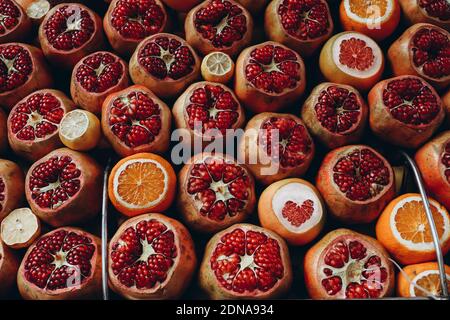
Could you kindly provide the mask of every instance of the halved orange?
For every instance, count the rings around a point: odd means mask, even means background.
[[[439,269],[437,262],[428,262],[425,263],[410,265],[403,268],[403,272],[400,272],[397,281],[397,294],[401,297],[424,297],[430,294],[437,296],[442,295],[442,287],[440,282]],[[450,267],[445,264],[445,270],[447,281],[447,286],[450,292]],[[421,288],[425,289],[426,291],[419,289]]]
[[[150,153],[139,153],[120,160],[113,168],[110,175],[108,183],[108,192],[110,200],[116,209],[123,214],[127,216],[135,216],[143,213],[156,212],[161,212],[167,209],[173,201],[175,193],[176,183],[176,175],[170,163],[160,156]]]
[[[430,226],[428,222],[421,196],[418,194],[411,193],[400,196],[391,201],[381,214],[376,226],[376,232],[377,238],[398,262],[405,264],[411,264],[431,261],[436,259],[435,250]],[[441,248],[445,255],[450,249],[450,218],[446,208],[433,199],[429,198],[430,203],[433,216],[440,240]]]

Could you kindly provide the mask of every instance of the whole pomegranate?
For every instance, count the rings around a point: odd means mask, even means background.
[[[85,154],[66,148],[63,148],[53,151],[33,164],[28,171],[25,182],[25,190],[27,200],[33,212],[41,219],[47,223],[55,227],[84,222],[94,216],[99,212],[101,204],[102,176],[102,171],[100,167],[92,158]]]
[[[162,98],[173,97],[181,93],[186,87],[197,79],[200,73],[200,60],[195,52],[186,41],[176,35],[165,33],[159,33],[147,38],[139,44],[130,60],[130,75],[134,83],[145,86],[154,92],[157,96]]]
[[[0,297],[6,296],[10,291],[13,286],[14,288],[17,273],[19,266],[19,261],[17,257],[14,252],[3,243],[0,238]]]
[[[333,31],[333,23],[327,1],[323,0],[272,0],[265,12],[265,30],[269,39],[283,44],[295,50],[304,57],[312,55],[331,35]]]
[[[259,13],[262,9],[264,9],[267,4],[270,1],[268,0],[235,0],[243,6],[250,12],[255,15]]]
[[[326,155],[318,172],[316,181],[316,185],[323,197],[327,205],[329,212],[336,218],[347,223],[368,223],[376,219],[384,208],[395,197],[395,188],[394,177],[392,168],[385,158],[373,149],[364,145],[350,145],[335,149]]]
[[[331,149],[345,145],[358,142],[360,140],[366,126],[368,117],[368,107],[361,95],[354,87],[341,84],[325,82],[318,85],[313,89],[310,95],[303,105],[301,112],[301,116],[311,134],[327,147]]]
[[[410,24],[423,23],[428,23],[432,24],[437,25],[448,30],[450,29],[450,3],[445,0],[399,0],[399,2],[405,17]]]
[[[160,0],[113,0],[110,4],[108,10],[103,19],[103,26],[107,37],[113,49],[121,55],[130,56],[134,51],[137,45],[145,38],[149,36],[163,31],[166,27],[168,23],[168,16],[164,7]]]
[[[288,249],[284,240],[275,233],[266,229],[250,224],[236,224],[213,236],[207,245],[199,273],[200,279],[200,285],[212,299],[263,299],[276,298],[286,293],[290,288],[292,281],[292,273]]]
[[[9,42],[16,41],[26,40],[26,38],[31,32],[31,21],[25,13],[23,9],[16,1],[12,0],[0,0],[0,43],[5,43]]]
[[[9,43],[0,45],[0,69],[3,70],[0,75],[0,104],[9,110],[19,101],[26,96],[34,91],[52,86],[53,82],[52,76],[45,61],[41,50],[32,46],[20,43]]]
[[[4,111],[0,107],[0,155],[2,155],[6,153],[8,149],[8,143],[7,124],[7,116]]]
[[[187,129],[191,137],[190,142],[194,143],[195,139],[199,139],[205,145],[216,137],[225,137],[230,134],[234,134],[235,129],[241,128],[244,124],[245,120],[245,116],[244,111],[235,95],[233,91],[223,84],[210,82],[198,82],[189,86],[186,90],[176,101],[172,110],[177,128]]]
[[[372,131],[379,137],[389,143],[409,148],[416,148],[428,140],[443,122],[445,115],[441,99],[432,86],[419,77],[406,75],[388,79],[382,81],[373,87],[369,93],[368,98],[370,113],[369,121]]]
[[[21,168],[15,163],[9,160],[4,159],[0,159],[0,222],[13,210],[19,207],[23,200],[25,191],[24,184],[25,177],[23,172]]]
[[[242,49],[248,46],[252,38],[253,26],[253,20],[249,12],[240,4],[232,0],[209,0],[203,2],[191,10],[188,14],[185,20],[185,30],[187,42],[199,52],[204,55],[214,51],[219,51],[224,52],[232,56],[239,54]]]
[[[111,240],[109,246],[108,258],[109,284],[114,291],[128,299],[175,299],[180,297],[188,286],[195,271],[197,263],[193,242],[188,230],[178,221],[158,213],[152,213],[138,216],[125,221],[119,228]]]
[[[243,222],[253,211],[255,206],[255,188],[253,178],[245,166],[236,162],[231,156],[223,154],[199,153],[192,158],[180,171],[178,180],[179,186],[178,208],[187,224],[192,228],[201,232],[216,232],[237,223]]]
[[[448,31],[434,25],[425,23],[418,23],[407,29],[391,46],[388,51],[388,57],[391,64],[392,70],[395,76],[406,75],[416,75],[421,77],[437,88],[447,88],[450,84],[450,60],[449,56],[450,48],[450,35]]]
[[[381,298],[389,296],[393,293],[395,282],[393,265],[389,259],[389,255],[377,240],[368,236],[346,229],[337,229],[327,234],[306,253],[304,264],[304,274],[306,287],[310,297],[314,299],[356,299]]]
[[[72,69],[79,60],[91,53],[98,50],[103,46],[104,38],[102,28],[102,22],[99,16],[93,11],[84,5],[75,3],[63,3],[53,7],[46,15],[39,28],[39,41],[44,54],[49,61],[56,66],[68,69]]]
[[[65,114],[75,108],[74,102],[67,97],[63,92],[51,89],[45,89],[34,92],[23,99],[10,111],[7,123],[8,127],[8,138],[10,146],[15,153],[31,161],[36,161],[55,149],[63,146],[58,134],[60,122]]]
[[[187,12],[199,3],[203,1],[201,0],[181,0],[183,1],[177,0],[160,0],[164,3],[169,7],[177,11],[182,12]]]
[[[265,185],[269,184],[287,177],[297,177],[303,175],[309,167],[315,154],[315,145],[305,126],[301,120],[295,115],[263,112],[250,119],[246,127],[244,134],[239,141],[238,150],[238,158],[241,163],[246,163],[248,167],[258,181]]]
[[[299,54],[285,46],[275,42],[268,41],[245,49],[239,56],[236,64],[235,85],[234,89],[237,96],[250,110],[256,113],[265,112],[274,112],[286,106],[300,98],[306,87],[305,69],[303,61]]]
[[[415,155],[415,161],[422,175],[426,188],[436,200],[450,210],[450,130],[448,130],[435,137],[420,148]]]
[[[123,90],[110,94],[103,103],[102,112],[102,118],[101,122],[104,135],[114,149],[120,156],[124,157],[143,152],[152,152],[161,153],[166,152],[169,146],[171,121],[171,112],[165,103],[158,98],[155,94],[145,87],[137,85],[134,85]]]
[[[99,238],[80,229],[69,227],[62,227],[54,230],[42,236],[32,245],[28,249],[23,259],[18,272],[17,281],[20,294],[25,300],[59,300],[100,298],[102,288],[101,283],[102,272],[101,267],[101,244]]]

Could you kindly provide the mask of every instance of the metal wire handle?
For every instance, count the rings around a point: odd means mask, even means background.
[[[103,183],[102,206],[102,259],[102,280],[103,300],[109,300],[108,275],[107,265],[108,257],[107,253],[108,251],[108,187],[108,179],[111,162],[111,158],[108,158],[108,160],[104,170]]]

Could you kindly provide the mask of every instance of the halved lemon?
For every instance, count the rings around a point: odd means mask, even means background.
[[[440,280],[438,263],[434,262],[425,263],[410,265],[403,268],[403,272],[400,272],[397,281],[397,292],[399,297],[425,297],[431,294],[435,296],[442,296],[442,288]],[[450,267],[445,264],[445,270],[447,282],[447,286],[450,292]]]
[[[224,84],[230,81],[234,74],[234,63],[230,56],[225,53],[221,52],[214,52],[207,54],[203,59],[201,66],[201,71],[203,78],[207,81],[223,83]]]
[[[41,223],[37,216],[28,208],[19,208],[12,211],[9,215],[5,217],[1,224],[0,230],[1,240],[8,246],[15,249],[25,248],[32,244],[36,238],[40,235],[41,229]]]
[[[71,149],[81,151],[86,151],[95,148],[100,140],[101,134],[100,121],[94,114],[85,110],[77,109],[67,113],[61,120],[59,130],[59,135],[61,140],[64,145]]]

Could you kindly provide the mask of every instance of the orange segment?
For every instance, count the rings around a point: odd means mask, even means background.
[[[386,10],[388,5],[388,0],[349,0],[350,10],[355,14],[364,19],[367,18],[374,18],[374,16],[378,15],[382,17],[386,14]]]
[[[424,288],[426,291],[432,293],[436,295],[441,295],[442,293],[442,288],[440,282],[440,278],[438,273],[433,273],[423,276],[423,277],[416,280],[416,284],[420,287]],[[419,297],[423,296],[427,296],[427,294],[422,290],[416,287],[414,289],[415,296]],[[447,281],[447,286],[450,292],[450,281]]]
[[[439,265],[435,262],[425,262],[427,263],[414,264],[406,266],[403,269],[398,275],[397,280],[397,292],[398,296],[407,298],[412,296],[423,297],[430,295],[439,296],[442,294],[442,289],[439,274]],[[450,267],[446,265],[444,266],[447,279],[447,286],[450,291]]]

